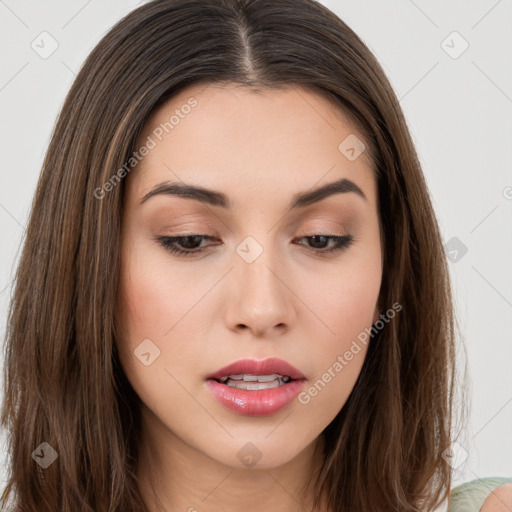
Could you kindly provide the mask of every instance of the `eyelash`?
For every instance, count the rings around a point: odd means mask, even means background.
[[[185,257],[192,256],[196,254],[202,253],[207,249],[203,248],[198,250],[186,250],[175,247],[176,242],[189,238],[200,238],[203,240],[213,240],[213,238],[208,235],[200,234],[192,234],[190,235],[178,236],[174,237],[166,236],[157,237],[156,240],[162,247],[168,251],[175,254],[180,257]],[[317,237],[322,237],[326,239],[335,241],[335,245],[329,249],[310,249],[316,254],[325,255],[330,254],[348,249],[354,243],[354,237],[351,235],[328,235],[318,234],[320,235],[315,235],[300,237],[299,239],[309,239]]]

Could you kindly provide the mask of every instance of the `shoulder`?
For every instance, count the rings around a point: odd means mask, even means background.
[[[481,512],[504,512],[512,510],[512,483],[507,483],[498,487],[489,494],[484,503],[482,509],[481,507]]]
[[[448,512],[510,512],[512,509],[512,478],[508,478],[488,477],[467,482],[456,487],[451,492],[449,501]]]

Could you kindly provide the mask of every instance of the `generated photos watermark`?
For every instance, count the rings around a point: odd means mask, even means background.
[[[326,386],[338,374],[353,360],[354,356],[362,350],[362,345],[367,346],[369,339],[379,332],[389,321],[395,317],[396,313],[402,310],[402,305],[396,302],[386,312],[381,314],[379,319],[372,325],[371,329],[366,328],[357,335],[357,340],[353,340],[349,349],[345,351],[342,355],[338,355],[336,359],[332,364],[320,378],[306,390],[302,392],[298,395],[298,400],[301,404],[306,405],[311,401],[311,398],[317,396]]]
[[[96,198],[102,200],[106,195],[106,193],[112,191],[144,157],[162,141],[165,135],[170,133],[174,128],[180,124],[181,120],[191,113],[193,108],[197,106],[198,102],[194,97],[190,97],[186,103],[182,105],[179,109],[175,109],[174,113],[170,116],[168,121],[159,124],[146,139],[145,143],[132,153],[132,157],[128,158],[124,165],[105,182],[102,186],[95,189],[93,193]]]

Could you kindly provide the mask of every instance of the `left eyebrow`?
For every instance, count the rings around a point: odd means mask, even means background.
[[[195,200],[215,206],[227,209],[231,209],[236,205],[228,196],[221,192],[198,186],[175,182],[167,182],[159,183],[144,196],[141,201],[141,205],[156,195],[172,195]],[[352,192],[358,195],[366,201],[368,200],[361,188],[352,181],[345,178],[339,180],[309,191],[295,194],[292,198],[289,209],[303,208],[327,198],[335,194],[339,194]]]

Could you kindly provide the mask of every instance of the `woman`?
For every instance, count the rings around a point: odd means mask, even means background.
[[[440,233],[421,169],[397,99],[379,64],[358,37],[333,13],[311,0],[155,0],[139,8],[118,23],[93,50],[71,88],[55,128],[35,196],[9,317],[2,421],[10,436],[11,471],[5,495],[21,511],[235,510],[432,511],[449,496],[452,472],[446,456],[452,441],[455,354],[454,322],[449,278]]]

